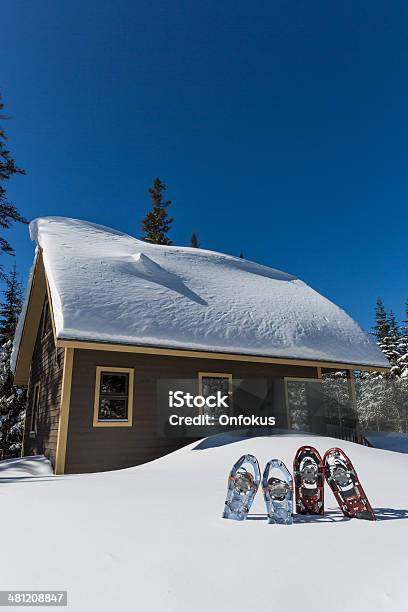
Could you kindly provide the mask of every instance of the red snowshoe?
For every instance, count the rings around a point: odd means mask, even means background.
[[[308,446],[304,446],[299,448],[294,458],[293,467],[295,487],[296,511],[298,514],[309,515],[324,515],[324,468],[322,459],[319,453],[314,447]]]
[[[373,510],[361,485],[352,463],[345,453],[339,448],[332,448],[326,452],[323,459],[326,479],[344,515],[350,518],[356,518],[368,520],[376,520]]]

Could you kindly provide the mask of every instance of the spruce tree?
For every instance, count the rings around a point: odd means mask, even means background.
[[[244,259],[244,255],[242,251],[241,250],[239,257],[239,258]]]
[[[379,344],[385,337],[389,335],[390,330],[390,326],[383,302],[379,297],[376,301],[375,316],[375,325],[371,328],[373,329],[373,333],[376,337]]]
[[[388,326],[388,335],[383,337],[383,339],[378,343],[381,349],[387,357],[392,366],[391,373],[394,376],[399,376],[400,372],[398,364],[398,360],[400,356],[399,344],[400,334],[399,326],[396,319],[394,312],[391,310],[387,320]]]
[[[195,231],[194,233],[193,231],[191,238],[191,247],[196,248],[200,248],[200,246],[198,240],[198,236]]]
[[[402,321],[403,325],[401,327],[401,334],[399,340],[398,347],[400,355],[398,359],[398,365],[400,369],[400,374],[401,378],[406,380],[408,385],[408,299],[405,307],[405,314],[406,318]],[[408,388],[407,393],[408,395]]]
[[[165,200],[164,195],[166,187],[159,178],[155,178],[152,188],[148,190],[153,204],[152,209],[142,221],[142,228],[143,234],[142,239],[151,243],[171,246],[172,242],[167,235],[171,228],[173,218],[168,217],[167,208],[171,205],[171,200]]]
[[[0,125],[0,227],[3,229],[9,229],[14,222],[28,223],[17,210],[15,206],[7,197],[5,184],[13,175],[20,174],[25,174],[25,171],[16,166],[13,158],[6,145],[7,137],[3,128]],[[13,249],[9,243],[4,237],[0,236],[0,250],[9,254],[13,254]],[[4,105],[0,94],[0,121],[8,119],[2,112]]]
[[[21,284],[18,278],[17,273],[16,265],[14,264],[9,274],[4,279],[6,289],[4,291],[5,300],[0,306],[0,346],[2,346],[9,340],[13,341],[19,315],[21,311],[22,303],[22,291]]]
[[[390,331],[390,335],[396,338],[400,338],[400,330],[399,325],[396,318],[395,314],[392,309],[389,316],[388,320]]]
[[[0,308],[0,336],[1,340],[0,351],[0,451],[3,458],[17,456],[21,450],[26,394],[25,390],[14,386],[10,363],[12,350],[13,340],[22,303],[22,292],[21,285],[18,280],[15,265],[10,273],[5,276],[6,289],[3,291],[5,299]]]
[[[374,327],[374,334],[377,338],[377,344],[392,365],[389,373],[369,372],[364,372],[358,383],[358,409],[361,423],[367,430],[374,426],[377,430],[408,431],[408,339],[405,335],[408,331],[405,326],[400,328],[393,311],[387,316],[385,309],[379,298],[376,307],[376,323]],[[408,303],[407,305],[407,321],[408,319]]]

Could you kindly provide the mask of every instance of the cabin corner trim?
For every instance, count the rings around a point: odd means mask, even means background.
[[[74,348],[65,348],[64,355],[64,361],[62,387],[61,396],[59,421],[57,443],[55,467],[55,473],[58,475],[65,473],[66,453],[68,433],[69,414],[71,394],[73,364]]]

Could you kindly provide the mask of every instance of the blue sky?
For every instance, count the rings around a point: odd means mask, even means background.
[[[202,247],[238,255],[294,273],[344,308],[366,328],[370,327],[377,294],[401,317],[407,293],[408,104],[408,4],[404,1],[292,2],[279,0],[265,2],[95,1],[14,1],[2,5],[0,87],[10,120],[6,126],[15,159],[28,173],[9,182],[9,195],[28,219],[48,214],[88,219],[140,236],[140,221],[149,207],[147,189],[156,175],[167,184],[175,221],[171,237],[176,244],[189,244],[192,230],[198,232]],[[7,236],[15,248],[17,265],[25,282],[34,249],[25,227],[16,227]],[[10,260],[2,255],[3,266]]]

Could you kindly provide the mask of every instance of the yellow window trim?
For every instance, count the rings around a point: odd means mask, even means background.
[[[93,427],[132,427],[133,423],[133,400],[134,378],[134,369],[132,368],[115,367],[107,366],[96,366],[95,392],[93,422]],[[128,417],[126,421],[102,421],[98,420],[99,408],[101,372],[109,373],[111,372],[126,373],[129,375],[128,397]]]

